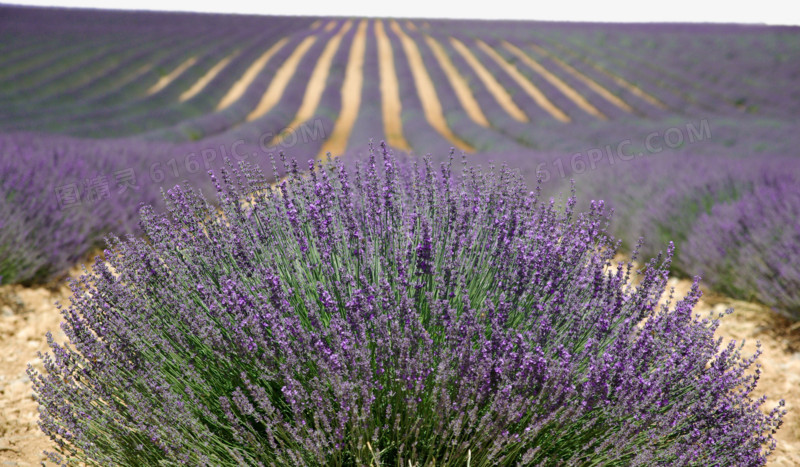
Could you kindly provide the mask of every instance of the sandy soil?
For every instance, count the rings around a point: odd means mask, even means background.
[[[571,118],[561,109],[557,106],[535,85],[523,75],[519,71],[516,66],[508,62],[486,43],[476,39],[476,44],[496,62],[498,66],[506,72],[539,106],[551,115],[555,119],[566,123],[571,121]]]
[[[54,305],[54,301],[68,302],[69,291],[66,286],[55,288],[26,288],[18,286],[2,286],[0,290],[0,364],[0,455],[0,465],[17,465],[22,466],[40,464],[45,458],[42,452],[49,447],[49,441],[37,427],[37,405],[33,399],[30,381],[26,373],[28,363],[39,369],[43,368],[37,355],[37,351],[47,351],[45,335],[47,331],[52,331],[56,341],[63,341],[67,339],[59,327],[60,315]]]
[[[407,58],[426,119],[431,126],[455,147],[466,152],[474,152],[475,148],[455,134],[449,127],[445,118],[439,97],[434,84],[426,68],[421,54],[415,41],[404,32],[397,21],[391,20],[391,28],[399,37]]]
[[[179,98],[179,102],[183,102],[197,95],[210,82],[218,75],[221,70],[225,68],[232,59],[239,54],[238,49],[226,57],[224,58],[210,69],[188,89],[181,94]]]
[[[383,21],[377,19],[374,26],[379,58],[380,87],[382,100],[381,105],[385,137],[388,145],[403,151],[411,151],[410,146],[404,136],[402,126],[402,105],[399,94],[399,87],[395,69],[392,45],[385,31]]]
[[[287,127],[290,131],[297,129],[299,125],[314,116],[322,96],[325,90],[327,80],[329,75],[333,60],[339,48],[345,34],[352,28],[353,20],[348,20],[332,38],[328,42],[318,60],[307,83],[303,100],[292,122]],[[282,141],[282,135],[277,135],[268,145],[268,147],[273,147]]]
[[[766,393],[769,397],[764,408],[771,409],[781,398],[785,400],[788,412],[784,419],[784,424],[776,435],[778,442],[777,450],[770,458],[768,465],[777,466],[800,466],[800,329],[792,329],[793,323],[758,304],[736,300],[706,291],[695,311],[703,316],[709,309],[719,314],[731,307],[735,310],[733,314],[724,317],[716,335],[724,338],[723,346],[733,339],[740,343],[745,342],[743,355],[748,356],[755,353],[757,341],[761,343],[763,353],[759,360],[763,372],[757,389],[758,397]],[[672,278],[669,285],[676,288],[676,297],[682,297],[691,288],[691,281]]]
[[[217,106],[217,111],[227,107],[239,99],[245,92],[255,79],[261,70],[274,55],[288,42],[289,38],[285,37],[274,44],[255,61],[248,68],[239,80],[236,81],[226,94],[220,101]]]
[[[532,58],[517,47],[510,43],[505,42],[504,47],[510,51],[526,65],[532,70],[541,76],[557,89],[561,91],[564,95],[575,103],[579,108],[601,120],[609,119],[587,100],[577,91]],[[484,42],[479,41],[480,47],[489,47]]]
[[[152,95],[165,88],[190,67],[196,63],[198,57],[191,57],[184,62],[168,74],[163,76],[147,91],[147,95]]]
[[[329,32],[333,30],[336,26],[338,23],[339,22],[335,20],[331,20],[325,27],[324,30],[325,32]]]
[[[59,328],[60,316],[53,302],[68,303],[69,291],[65,285],[45,287],[29,288],[13,285],[0,287],[0,414],[0,465],[12,465],[23,466],[39,464],[44,458],[42,451],[49,448],[49,441],[36,427],[37,408],[32,396],[30,382],[25,372],[28,363],[41,369],[41,361],[36,355],[36,351],[46,351],[45,333],[50,329],[58,342],[66,339]],[[720,311],[733,307],[736,311],[723,319],[719,334],[727,339],[746,340],[745,351],[750,354],[754,352],[756,340],[760,340],[764,354],[760,360],[763,372],[758,389],[771,396],[767,403],[770,408],[780,398],[784,398],[789,412],[778,435],[778,451],[771,456],[769,466],[800,466],[800,329],[791,329],[792,323],[758,305],[734,300],[707,292],[696,311],[702,314],[709,310]],[[676,296],[681,297],[690,287],[690,281],[673,279],[669,282],[676,290]],[[70,275],[76,276],[80,271],[76,267]]]
[[[329,152],[335,156],[341,155],[346,149],[353,126],[356,122],[361,104],[361,99],[363,80],[364,59],[366,47],[366,33],[368,24],[366,20],[361,20],[352,43],[344,78],[341,88],[342,103],[340,112],[334,125],[332,133],[325,141],[321,147],[318,158],[322,157]]]
[[[599,95],[617,107],[629,113],[634,113],[635,111],[632,107],[623,100],[612,93],[606,88],[565,62],[555,55],[533,44],[530,44],[531,49],[550,59],[566,72],[582,82]],[[507,48],[511,49],[516,47],[507,41],[503,41],[503,45]]]
[[[273,75],[272,79],[264,95],[254,110],[247,115],[246,121],[252,121],[264,115],[268,112],[279,102],[292,78],[299,64],[302,59],[318,38],[315,34],[305,38]]]
[[[561,52],[574,57],[583,62],[587,65],[610,78],[617,84],[630,92],[655,106],[663,109],[667,109],[666,105],[658,99],[640,88],[636,85],[626,80],[620,76],[608,70],[602,66],[581,55],[567,47],[556,44],[554,44]],[[540,50],[544,52],[549,53],[534,44],[529,44],[535,50]]]
[[[466,80],[459,72],[456,67],[452,62],[444,48],[431,36],[425,35],[425,40],[445,73],[467,115],[476,123],[487,128],[491,126],[489,122],[472,92]],[[409,22],[408,25],[414,25]],[[415,26],[413,31],[417,30]]]
[[[464,59],[483,83],[487,90],[494,98],[497,102],[510,116],[518,121],[525,123],[529,121],[527,115],[518,107],[509,93],[483,65],[472,52],[472,51],[456,38],[450,36],[450,42],[453,47]]]

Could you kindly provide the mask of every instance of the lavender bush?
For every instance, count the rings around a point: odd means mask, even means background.
[[[694,316],[691,309],[700,296],[697,282],[686,298],[660,306],[672,252],[636,272],[631,264],[613,263],[616,245],[603,230],[607,222],[603,202],[594,202],[588,212],[576,212],[574,196],[563,206],[528,191],[522,179],[506,168],[463,168],[459,177],[448,162],[437,171],[426,158],[421,166],[400,166],[384,149],[382,169],[374,154],[350,171],[344,163],[309,164],[305,177],[292,162],[287,179],[274,188],[259,171],[244,165],[223,171],[216,189],[220,208],[213,207],[196,191],[178,185],[166,193],[168,213],[140,210],[145,238],[115,239],[90,273],[73,282],[71,306],[62,310],[70,345],[51,342],[44,373],[29,369],[40,406],[40,427],[56,443],[55,462],[82,461],[88,464],[294,465],[443,465],[624,464],[761,465],[774,446],[772,435],[781,423],[782,408],[762,413],[764,398],[753,399],[759,371],[747,372],[758,356],[743,358],[735,342],[723,347],[713,336],[718,320]]]

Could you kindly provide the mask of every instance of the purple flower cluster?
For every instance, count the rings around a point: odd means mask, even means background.
[[[616,249],[605,230],[608,220],[603,202],[593,202],[587,212],[577,212],[574,196],[562,205],[528,190],[523,180],[508,168],[491,167],[485,172],[466,166],[455,174],[452,161],[434,169],[429,158],[412,165],[399,164],[384,147],[382,159],[373,153],[364,164],[309,163],[306,176],[294,162],[287,164],[288,177],[274,187],[260,171],[244,164],[224,170],[216,184],[219,208],[209,204],[197,191],[178,185],[166,193],[167,213],[144,207],[140,212],[146,239],[114,240],[90,273],[73,282],[72,305],[62,310],[69,346],[51,342],[43,373],[29,370],[40,406],[40,427],[57,445],[52,461],[132,465],[171,463],[198,465],[478,465],[593,464],[762,465],[774,445],[772,435],[781,423],[783,405],[763,413],[764,399],[751,396],[759,376],[749,370],[758,356],[743,357],[734,341],[724,347],[714,336],[717,319],[696,317],[691,310],[700,296],[697,282],[686,297],[660,306],[673,249],[641,270],[613,261]]]

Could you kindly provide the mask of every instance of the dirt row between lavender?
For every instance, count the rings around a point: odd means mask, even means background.
[[[37,407],[26,371],[28,363],[41,370],[42,364],[36,353],[47,350],[45,334],[51,330],[57,342],[67,339],[59,327],[61,318],[54,302],[69,303],[69,289],[64,285],[29,288],[16,285],[0,286],[0,466],[24,466],[40,464],[46,457],[41,453],[50,446],[49,440],[37,428]],[[723,318],[718,334],[726,339],[746,340],[745,354],[753,354],[756,340],[761,341],[763,354],[760,360],[763,372],[759,385],[759,391],[770,395],[767,406],[772,407],[777,399],[784,398],[789,412],[785,418],[784,425],[777,435],[779,449],[771,456],[769,466],[800,466],[800,329],[791,330],[792,323],[756,304],[734,300],[707,292],[695,311],[702,314],[712,310],[719,313],[732,306],[737,311]],[[671,279],[670,284],[676,288],[676,297],[681,297],[690,289],[690,281]],[[76,267],[70,274],[76,277],[81,271]]]

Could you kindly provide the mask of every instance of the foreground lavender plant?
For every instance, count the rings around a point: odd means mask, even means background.
[[[700,294],[697,282],[685,299],[659,307],[672,251],[635,273],[631,264],[613,263],[615,244],[606,236],[603,202],[594,202],[588,212],[576,214],[574,197],[561,207],[527,191],[522,180],[506,168],[486,171],[465,167],[459,178],[447,163],[437,172],[428,161],[403,171],[384,149],[382,171],[374,155],[351,174],[341,162],[310,165],[306,177],[291,165],[289,177],[273,190],[262,175],[246,166],[224,172],[218,185],[219,211],[192,190],[178,186],[167,192],[168,215],[142,208],[142,225],[148,239],[116,240],[88,274],[73,283],[72,306],[63,310],[68,347],[52,342],[43,373],[29,370],[40,406],[40,427],[57,445],[52,461],[83,461],[89,464],[302,465],[466,465],[596,464],[761,465],[774,446],[772,435],[782,422],[782,403],[767,414],[760,411],[765,400],[752,398],[759,371],[747,372],[757,357],[743,358],[734,342],[725,347],[712,336],[718,322],[691,314]]]

